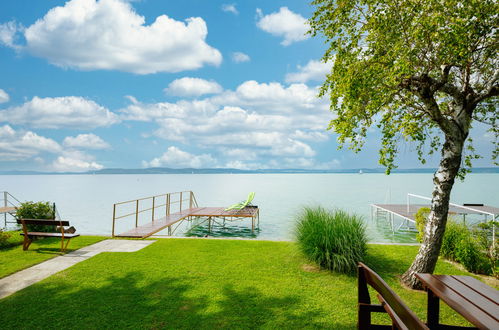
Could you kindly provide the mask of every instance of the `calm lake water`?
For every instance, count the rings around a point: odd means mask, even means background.
[[[248,193],[252,191],[257,192],[253,204],[258,205],[260,209],[260,230],[251,236],[251,224],[250,220],[231,223],[224,229],[217,229],[212,235],[217,236],[234,236],[257,237],[261,239],[287,240],[293,238],[294,217],[303,206],[320,205],[329,208],[340,208],[362,215],[366,221],[370,242],[415,242],[415,234],[410,232],[393,233],[385,220],[372,221],[370,217],[370,203],[406,203],[407,192],[430,197],[432,189],[432,174],[393,174],[389,176],[382,174],[196,174],[162,175],[70,175],[0,176],[0,191],[8,191],[22,201],[50,201],[56,203],[62,218],[71,222],[77,229],[79,233],[88,234],[110,235],[112,222],[112,207],[113,203],[171,192],[193,190],[200,206],[227,206],[246,199]],[[469,174],[464,182],[457,181],[451,198],[454,203],[482,203],[499,207],[499,174]],[[117,233],[134,227],[134,217],[118,220]],[[185,236],[185,226],[178,229],[174,235]],[[192,231],[193,235],[205,235],[205,229]]]

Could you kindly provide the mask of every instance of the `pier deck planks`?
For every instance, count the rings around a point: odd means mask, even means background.
[[[258,213],[258,208],[247,207],[241,210],[235,210],[225,211],[225,207],[197,207],[184,210],[180,212],[174,213],[144,225],[139,226],[121,234],[115,235],[117,237],[142,238],[146,238],[176,223],[189,217],[215,217],[238,218],[242,217],[251,218],[255,218]]]

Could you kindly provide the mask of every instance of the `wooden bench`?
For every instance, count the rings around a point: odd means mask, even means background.
[[[358,329],[365,329],[429,329],[426,324],[421,321],[417,316],[386,283],[380,276],[364,264],[359,262],[358,267]],[[375,325],[371,323],[371,312],[385,313],[389,313],[388,314],[392,320],[392,325]],[[381,304],[371,304],[371,301],[368,288],[368,284],[378,292],[377,296]]]
[[[22,231],[24,231],[20,234],[24,236],[23,247],[24,252],[28,249],[34,238],[39,237],[61,237],[61,252],[65,251],[69,243],[70,239],[81,235],[77,234],[64,233],[64,227],[69,226],[69,221],[58,220],[52,219],[47,220],[35,219],[17,219],[17,223],[22,225]],[[27,225],[50,226],[60,229],[60,232],[29,232],[27,226]],[[65,245],[64,243],[65,239],[67,241]]]

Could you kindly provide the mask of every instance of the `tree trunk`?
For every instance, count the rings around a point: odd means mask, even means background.
[[[433,273],[438,259],[447,220],[451,190],[460,167],[464,142],[467,134],[463,135],[458,133],[453,136],[446,135],[445,142],[442,149],[442,156],[439,167],[434,176],[434,189],[432,195],[431,209],[425,229],[423,240],[418,253],[411,266],[402,277],[402,281],[408,286],[414,289],[422,289],[420,281],[415,277],[415,273]]]

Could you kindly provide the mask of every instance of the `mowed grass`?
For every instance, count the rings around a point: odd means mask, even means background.
[[[0,278],[4,277],[18,271],[63,254],[60,252],[61,238],[47,238],[34,240],[27,251],[23,251],[22,246],[23,237],[18,232],[11,232],[12,236],[9,240],[12,246],[0,249]],[[66,252],[70,252],[81,248],[85,246],[93,244],[107,238],[100,236],[82,236],[71,239]]]
[[[341,275],[317,269],[304,258],[294,243],[286,242],[186,239],[161,239],[136,253],[102,253],[0,301],[0,318],[3,329],[34,328],[86,328],[99,329],[112,328],[149,329],[176,328],[204,329],[217,328],[243,329],[250,328],[309,328],[354,329],[356,325],[357,280],[355,276]],[[396,278],[406,270],[417,252],[417,247],[369,245],[367,263],[382,276],[421,318],[425,318],[426,293],[403,289]],[[442,320],[452,324],[467,324],[449,308],[442,307]],[[465,274],[447,263],[440,261],[436,273]],[[387,322],[386,316],[377,319]]]

